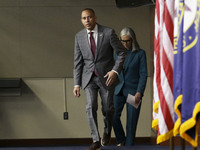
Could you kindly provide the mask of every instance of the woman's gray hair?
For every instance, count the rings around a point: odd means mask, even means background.
[[[133,48],[134,46],[136,50],[140,49],[140,47],[137,41],[135,33],[136,32],[132,31],[134,30],[129,27],[126,27],[122,29],[120,33],[120,40],[121,38],[121,37],[125,35],[130,37],[132,39],[133,43],[132,42],[133,46]]]

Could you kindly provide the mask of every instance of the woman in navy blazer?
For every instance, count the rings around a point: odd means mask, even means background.
[[[146,86],[147,76],[147,71],[146,54],[144,50],[140,49],[139,45],[136,39],[136,36],[134,32],[131,28],[125,27],[120,33],[121,42],[127,50],[127,55],[126,59],[124,63],[124,67],[119,76],[119,80],[120,80],[119,84],[116,86],[114,96],[114,105],[115,109],[113,125],[114,130],[118,146],[126,145],[127,146],[133,145],[135,137],[137,125],[138,120],[141,106],[141,102],[140,104],[139,103],[142,99],[144,91]],[[126,103],[127,116],[126,129],[126,136],[125,133],[120,119],[123,108]],[[129,93],[130,94],[134,96],[135,96],[135,104],[139,104],[138,108],[137,109],[131,105],[126,101]],[[116,55],[115,58],[117,57]]]

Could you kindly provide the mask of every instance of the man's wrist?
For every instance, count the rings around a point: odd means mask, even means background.
[[[115,72],[118,76],[119,74],[117,71],[113,70],[111,71]]]

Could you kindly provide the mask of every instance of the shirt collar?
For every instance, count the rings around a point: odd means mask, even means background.
[[[93,32],[97,34],[98,32],[98,26],[97,23],[92,31],[88,30],[87,31],[88,35],[90,33],[88,32]]]

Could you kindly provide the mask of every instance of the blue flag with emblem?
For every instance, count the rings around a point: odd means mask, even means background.
[[[182,5],[184,11],[182,15],[178,14],[178,18],[182,17],[182,33],[178,34],[181,36],[180,41],[177,46],[178,48],[178,53],[174,55],[174,60],[176,65],[174,70],[174,74],[180,74],[179,70],[181,70],[181,76],[177,76],[174,80],[176,85],[174,85],[174,96],[176,96],[175,101],[175,111],[176,107],[177,97],[180,96],[180,105],[177,105],[180,112],[180,115],[176,112],[178,116],[177,121],[179,118],[180,124],[179,134],[182,138],[189,142],[192,146],[197,147],[198,145],[198,129],[199,123],[198,121],[200,117],[200,0],[179,0],[179,7]],[[176,88],[180,85],[178,92],[177,92]],[[181,22],[180,25],[181,27]]]
[[[180,1],[175,1],[175,10],[174,29],[174,66],[173,75],[174,77],[173,84],[174,104],[174,111],[175,113],[174,118],[175,122],[174,129],[174,136],[175,136],[180,133],[181,119],[181,115],[182,97],[182,89],[183,63],[183,39],[184,35],[183,31],[184,13],[185,9],[184,4],[184,0],[178,0]]]

